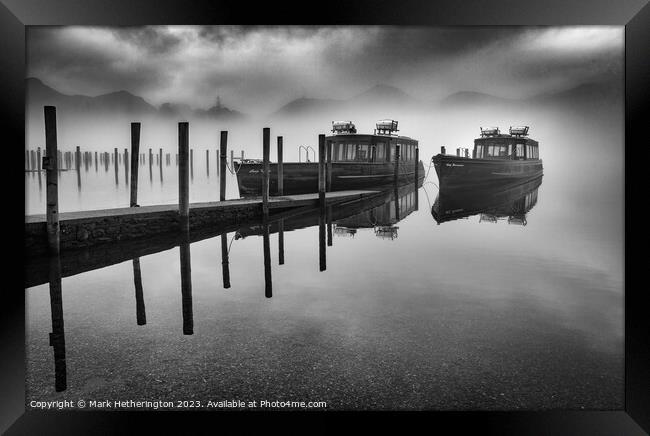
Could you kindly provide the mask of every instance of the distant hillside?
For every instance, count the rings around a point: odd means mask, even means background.
[[[26,83],[27,108],[31,111],[42,111],[42,105],[56,105],[58,110],[74,114],[116,114],[159,115],[178,118],[203,117],[225,119],[229,120],[243,118],[243,114],[237,111],[229,109],[220,105],[205,110],[201,109],[192,109],[189,105],[165,103],[158,108],[150,104],[140,97],[123,90],[93,97],[81,95],[69,95],[63,94],[45,84],[37,78],[27,78]]]
[[[483,106],[488,105],[497,106],[501,106],[509,104],[516,104],[521,102],[519,101],[495,96],[479,92],[469,91],[461,91],[450,95],[440,101],[439,104],[444,107],[477,106]]]
[[[278,109],[273,115],[308,115],[348,111],[362,107],[366,110],[371,110],[377,108],[382,108],[390,104],[399,106],[402,108],[418,108],[422,103],[396,87],[381,84],[375,86],[360,94],[352,96],[346,99],[329,99],[309,98],[303,97],[292,101]]]

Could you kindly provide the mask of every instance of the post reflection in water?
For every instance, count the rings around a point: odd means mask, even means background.
[[[264,267],[265,289],[265,298],[272,298],[272,284],[271,267],[270,248],[270,244],[269,227],[268,218],[265,216],[263,223],[263,245]]]
[[[323,202],[319,210],[319,271],[326,271],[326,209]]]
[[[279,265],[284,265],[284,219],[280,219],[278,222],[278,246],[279,254],[278,252]]]
[[[227,233],[224,233],[220,235],[221,241],[222,274],[223,278],[223,286],[226,290],[231,287],[230,283],[229,260]]]
[[[66,390],[67,386],[67,377],[63,312],[62,299],[62,288],[61,265],[59,256],[50,257],[49,268],[49,282],[52,331],[49,336],[49,344],[53,347],[54,355],[55,377],[55,391],[60,392]]]
[[[327,246],[331,246],[333,245],[332,224],[332,208],[330,205],[327,209]]]
[[[136,306],[136,315],[137,325],[146,325],[146,316],[142,282],[140,262],[140,258],[134,258],[132,262],[133,262],[134,279],[135,290]]]
[[[185,234],[183,242],[179,245],[180,256],[181,278],[182,307],[183,325],[183,335],[190,335],[194,334],[193,327],[192,288],[191,271],[190,246],[189,241],[189,235]]]
[[[542,176],[521,184],[499,185],[478,189],[455,189],[440,191],[432,207],[431,213],[438,225],[445,222],[479,215],[479,223],[496,223],[500,220],[507,220],[508,224],[524,226],[528,224],[526,215],[538,202],[538,189],[542,182]]]

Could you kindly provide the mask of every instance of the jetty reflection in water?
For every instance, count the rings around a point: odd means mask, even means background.
[[[431,213],[436,222],[440,224],[449,221],[466,218],[479,214],[479,222],[495,223],[500,220],[504,220],[509,224],[521,225],[525,226],[527,222],[526,214],[538,203],[538,189],[542,182],[542,176],[521,184],[511,184],[492,186],[485,188],[473,187],[475,188],[444,189],[440,190],[432,207]]]

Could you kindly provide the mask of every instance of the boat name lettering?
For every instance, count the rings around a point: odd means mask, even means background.
[[[451,167],[464,167],[464,164],[447,163],[446,166]]]

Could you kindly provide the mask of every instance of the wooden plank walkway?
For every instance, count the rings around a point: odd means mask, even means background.
[[[59,214],[59,221],[74,220],[97,219],[122,216],[129,216],[133,217],[164,212],[178,211],[178,204],[169,204],[167,205],[157,205],[94,210],[71,212],[64,212]],[[317,205],[319,197],[317,193],[269,197],[269,209],[278,209]],[[246,198],[212,202],[190,203],[190,210],[215,209],[221,209],[225,211],[233,207],[262,205],[262,198]],[[326,205],[341,202],[367,198],[379,193],[381,191],[363,190],[350,190],[346,191],[326,192],[325,197]],[[25,224],[46,222],[46,214],[25,215]]]

